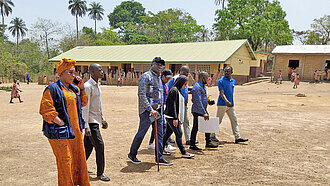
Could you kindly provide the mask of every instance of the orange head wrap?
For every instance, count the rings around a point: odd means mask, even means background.
[[[76,61],[72,59],[69,59],[63,58],[60,62],[57,69],[57,73],[59,76],[63,73],[62,72],[73,67],[75,67]]]

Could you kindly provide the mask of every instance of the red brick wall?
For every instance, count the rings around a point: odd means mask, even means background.
[[[231,76],[235,79],[236,83],[236,84],[247,83],[249,81],[249,77],[248,76],[240,75],[233,75]]]

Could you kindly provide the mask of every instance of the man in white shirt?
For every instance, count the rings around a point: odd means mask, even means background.
[[[88,101],[87,105],[83,109],[83,117],[86,123],[85,132],[84,143],[86,156],[86,160],[88,159],[94,147],[96,152],[97,175],[97,179],[104,181],[110,181],[110,178],[104,174],[105,161],[104,150],[104,145],[102,137],[99,128],[100,123],[103,129],[108,129],[108,124],[105,120],[103,116],[102,109],[102,104],[101,91],[99,81],[103,76],[104,73],[101,66],[95,63],[90,65],[89,70],[91,77],[88,81],[86,81],[84,85],[85,87],[85,91],[88,96]]]

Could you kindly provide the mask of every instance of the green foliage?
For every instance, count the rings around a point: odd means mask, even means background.
[[[7,29],[12,33],[13,37],[16,37],[17,39],[17,44],[18,46],[18,41],[20,37],[24,37],[25,36],[28,29],[27,30],[25,22],[20,18],[16,17],[10,22],[11,26]]]
[[[120,4],[121,5],[116,6],[113,12],[108,15],[109,23],[113,28],[119,28],[124,31],[123,24],[126,23],[130,23],[134,25],[141,23],[141,16],[145,16],[146,15],[145,10],[141,3],[133,1],[125,1]]]
[[[0,90],[11,91],[12,90],[12,86],[0,86]]]
[[[2,18],[2,25],[5,25],[4,21],[4,17],[10,15],[8,14],[12,13],[12,7],[14,7],[14,3],[10,0],[0,0],[0,11]]]
[[[279,2],[275,0],[272,3],[268,0],[228,0],[227,7],[222,10],[216,10],[216,22],[214,26],[218,33],[217,40],[234,39],[248,39],[249,42],[254,50],[263,47],[268,46],[272,43],[279,45],[292,44],[292,33],[289,28],[288,21],[285,20],[286,14],[282,9]]]
[[[314,21],[311,25],[312,30],[310,32],[309,30],[308,38],[306,43],[309,44],[314,44],[325,45],[330,44],[330,15],[326,15],[321,18],[317,19],[314,19]]]
[[[100,20],[98,21],[103,20],[104,10],[101,4],[99,3],[93,2],[90,4],[91,8],[88,8],[89,16],[89,17],[95,21],[95,29],[94,31],[96,35],[96,21],[98,20]]]

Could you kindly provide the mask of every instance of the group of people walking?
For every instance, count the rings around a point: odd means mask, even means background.
[[[144,73],[139,80],[138,92],[139,104],[139,115],[140,121],[138,130],[134,138],[127,158],[134,164],[139,164],[142,162],[137,158],[138,150],[150,126],[153,126],[153,136],[157,136],[157,141],[155,151],[155,163],[161,165],[170,165],[174,164],[163,157],[171,154],[165,148],[168,143],[168,139],[174,132],[177,146],[180,150],[182,158],[192,158],[196,155],[187,152],[183,144],[182,139],[183,132],[180,125],[183,125],[184,132],[186,143],[191,150],[201,151],[202,149],[197,146],[196,136],[198,131],[198,117],[202,117],[206,120],[210,119],[207,110],[207,106],[210,102],[207,95],[206,85],[208,82],[209,73],[201,71],[198,75],[198,80],[193,87],[191,91],[188,91],[188,83],[189,67],[185,66],[181,66],[180,73],[169,80],[168,69],[163,69],[165,66],[165,61],[159,57],[153,59],[150,70]],[[228,66],[224,70],[225,76],[218,81],[218,85],[220,94],[218,101],[218,107],[217,116],[221,122],[226,112],[229,116],[235,138],[235,143],[244,142],[249,140],[241,138],[238,127],[236,115],[234,108],[233,96],[235,81],[231,76],[233,72],[232,67]],[[206,143],[205,148],[217,148],[219,144],[213,143],[218,141],[214,134],[206,133],[205,136]],[[192,105],[191,112],[194,117],[192,130],[190,131],[187,106],[189,93],[192,93]],[[168,80],[167,86],[164,86]]]
[[[104,145],[99,127],[107,130],[108,126],[103,114],[101,92],[99,81],[103,76],[104,72],[99,64],[91,64],[89,70],[91,78],[83,84],[81,77],[75,75],[75,60],[63,58],[58,66],[57,73],[60,78],[57,82],[51,84],[44,90],[40,106],[40,113],[43,118],[43,133],[47,137],[56,158],[58,173],[58,185],[90,185],[89,174],[94,173],[87,170],[87,160],[95,147],[96,154],[97,179],[104,181],[110,181],[109,177],[104,173],[105,166]],[[207,109],[207,105],[213,102],[208,99],[206,87],[209,75],[207,72],[199,72],[197,81],[192,89],[188,91],[188,83],[189,67],[182,65],[179,75],[172,77],[172,72],[168,69],[164,69],[165,61],[158,56],[152,60],[151,69],[140,76],[138,89],[139,115],[140,120],[138,130],[131,145],[128,158],[132,163],[137,164],[142,162],[137,158],[138,150],[150,126],[153,127],[152,138],[156,138],[155,159],[156,164],[163,165],[173,165],[163,157],[170,155],[171,149],[167,148],[170,137],[174,132],[175,141],[181,153],[181,158],[192,158],[196,155],[187,152],[182,141],[183,134],[181,126],[182,124],[186,142],[191,150],[199,151],[203,150],[197,146],[196,136],[198,131],[198,116],[208,120],[209,116]],[[219,94],[217,116],[221,122],[225,112],[229,116],[236,143],[249,141],[240,137],[234,105],[233,96],[235,81],[231,76],[233,71],[232,67],[228,66],[224,69],[225,75],[218,82]],[[217,148],[217,139],[214,134],[205,133],[206,148]],[[187,102],[190,92],[192,96],[193,127],[190,131]]]

